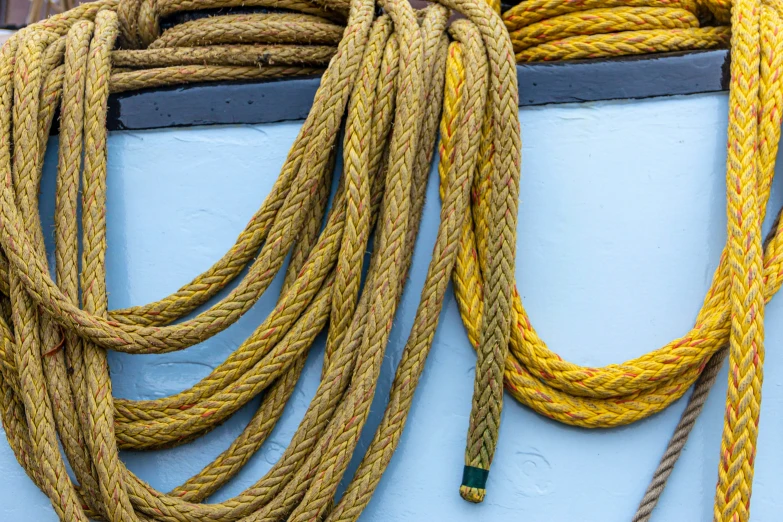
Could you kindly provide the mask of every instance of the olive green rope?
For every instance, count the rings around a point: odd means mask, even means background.
[[[497,146],[518,156],[518,136],[503,136],[503,119],[516,118],[516,76],[510,44],[499,16],[482,2],[454,0],[416,12],[404,0],[388,0],[378,16],[372,1],[356,0],[352,5],[286,0],[273,5],[294,12],[230,14],[188,21],[161,32],[159,17],[202,7],[232,7],[237,1],[100,1],[82,6],[22,30],[0,50],[0,132],[0,158],[3,183],[0,204],[0,291],[11,298],[2,300],[0,385],[4,428],[16,456],[63,520],[159,521],[354,520],[368,502],[399,438],[434,331],[456,254],[455,246],[467,210],[485,113],[495,115]],[[326,66],[312,108],[268,197],[229,251],[208,270],[170,296],[135,308],[108,311],[105,283],[106,107],[109,92],[185,83],[311,74]],[[474,63],[461,129],[458,160],[448,172],[441,226],[416,319],[382,424],[346,492],[335,506],[333,499],[368,416],[390,330],[412,260],[444,93],[448,8],[463,12],[468,17],[450,29]],[[291,252],[284,285],[275,309],[223,364],[191,388],[172,396],[148,401],[112,400],[105,349],[134,353],[165,353],[200,343],[233,324],[265,292]],[[154,491],[127,469],[118,456],[119,448],[150,449],[187,442],[208,432],[260,393],[265,397],[247,428],[212,463],[169,494]],[[288,448],[270,471],[238,496],[213,505],[201,502],[235,475],[268,437],[295,385],[311,345],[330,323],[322,381]],[[56,282],[49,278],[36,199],[46,141],[58,104],[61,108],[55,225]],[[341,122],[347,115],[343,175],[330,210],[327,205]],[[361,286],[364,258],[371,237],[375,237],[365,283]],[[200,309],[235,279],[239,284],[219,301]],[[519,165],[511,160],[497,177],[519,176]],[[64,455],[73,468],[79,484],[67,478]]]

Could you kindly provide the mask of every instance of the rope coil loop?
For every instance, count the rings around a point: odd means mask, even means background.
[[[549,418],[580,427],[605,428],[634,422],[664,409],[699,379],[685,414],[634,520],[647,520],[727,352],[730,360],[729,391],[715,506],[715,520],[748,521],[761,393],[763,354],[763,307],[783,282],[783,229],[778,219],[765,245],[760,236],[778,151],[783,96],[781,8],[772,0],[585,0],[525,0],[501,15],[499,1],[445,0],[415,12],[406,0],[383,0],[380,14],[371,0],[227,0],[97,0],[18,31],[0,50],[0,413],[11,448],[29,476],[48,495],[61,521],[160,522],[355,521],[370,499],[399,442],[451,279],[468,336],[478,355],[461,495],[469,501],[482,502],[498,438],[504,387],[516,399]],[[692,331],[661,348],[622,364],[589,369],[561,359],[538,337],[515,289],[514,275],[521,150],[515,61],[575,59],[725,46],[731,41],[733,56],[727,186],[728,241]],[[105,285],[107,155],[106,109],[109,92],[200,82],[273,78],[324,72],[315,99],[272,189],[231,248],[205,272],[158,302],[109,311]],[[228,328],[256,303],[280,271],[285,270],[283,289],[271,314],[225,361],[192,387],[169,397],[140,401],[112,398],[106,352],[163,353],[189,348]],[[421,298],[380,425],[341,498],[333,500],[367,420],[395,313],[410,269],[438,129],[441,218]],[[157,492],[138,478],[119,460],[118,449],[153,449],[185,443],[206,434],[259,394],[264,398],[248,426],[212,463],[169,493]],[[289,446],[274,467],[241,494],[219,503],[202,502],[236,475],[266,440],[292,394],[311,346],[329,324],[321,382]],[[59,105],[60,129],[55,220],[55,279],[50,278],[37,200],[47,139]],[[235,7],[262,8],[262,12],[219,12],[215,17],[186,16],[169,28],[171,14]],[[343,120],[343,170],[330,208],[328,204]],[[364,285],[361,278],[371,238],[373,246]],[[452,10],[465,18],[448,24]],[[63,455],[77,479],[70,480]]]
[[[117,13],[119,21],[120,38],[122,47],[130,49],[139,49],[146,48],[160,36],[159,16],[157,9],[158,0],[123,0],[117,4]]]
[[[522,62],[593,58],[659,52],[705,49],[727,46],[730,35],[728,20],[724,20],[720,4],[705,6],[694,0],[589,0],[584,2],[536,0],[525,0],[504,13],[504,20],[513,42],[517,61]],[[721,23],[703,26],[701,21],[706,6]]]

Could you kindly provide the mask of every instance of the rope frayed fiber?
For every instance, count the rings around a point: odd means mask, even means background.
[[[778,147],[783,89],[780,84],[781,6],[776,0],[639,0],[526,0],[501,15],[499,1],[443,0],[417,12],[404,0],[365,0],[113,0],[97,0],[21,30],[0,49],[0,412],[10,445],[31,479],[47,494],[60,519],[158,522],[356,520],[371,498],[400,438],[433,339],[448,284],[452,280],[469,339],[477,349],[476,379],[460,494],[473,503],[483,500],[499,434],[503,390],[541,414],[572,425],[595,428],[627,424],[656,413],[678,399],[699,378],[694,395],[635,519],[648,517],[694,423],[728,346],[730,378],[714,519],[747,522],[761,394],[764,304],[783,283],[783,231],[778,221],[762,249],[761,233]],[[728,241],[693,330],[664,347],[619,365],[588,369],[562,360],[536,335],[514,285],[516,225],[521,157],[515,61],[575,59],[724,46],[730,42],[733,53],[727,183]],[[122,310],[109,310],[106,289],[106,107],[110,92],[197,82],[274,78],[321,73],[323,77],[312,107],[270,193],[231,249],[208,270],[160,301]],[[154,401],[113,399],[105,350],[157,354],[185,349],[227,328],[255,304],[291,255],[280,297],[269,317],[212,373],[182,393]],[[380,426],[341,498],[334,499],[368,416],[391,326],[410,267],[437,133],[442,215],[420,302]],[[264,400],[248,426],[215,461],[169,493],[155,491],[126,468],[118,456],[119,449],[153,449],[185,443],[208,432],[262,392]],[[328,323],[322,380],[288,448],[271,470],[239,495],[219,503],[202,502],[232,478],[266,440],[292,393],[311,345]],[[47,138],[59,107],[60,130],[55,221],[55,279],[50,278],[37,199]],[[256,6],[265,12],[193,17],[162,31],[161,19],[192,10]],[[343,120],[343,171],[331,206],[327,206]],[[237,285],[220,300],[212,299],[237,278]],[[451,9],[465,17],[448,24]],[[66,458],[77,481],[66,474]],[[373,252],[364,267],[370,238]]]

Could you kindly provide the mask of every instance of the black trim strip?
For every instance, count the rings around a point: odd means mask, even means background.
[[[619,58],[607,60],[571,61],[517,65],[517,74],[520,93],[520,106],[622,99],[635,99],[661,96],[693,94],[719,91],[728,89],[729,69],[729,54],[727,50],[644,55]]]
[[[164,31],[176,25],[195,20],[225,15],[257,14],[280,13],[301,13],[299,12],[285,9],[268,7],[233,7],[229,8],[217,8],[178,12],[171,15],[160,20],[160,30]]]
[[[186,126],[224,124],[253,124],[305,119],[311,106],[321,78],[299,78],[257,83],[216,83],[130,92],[111,96],[108,103],[107,126],[109,130],[134,130]]]
[[[517,67],[521,106],[595,101],[617,99],[630,99],[715,92],[727,89],[729,56],[726,50],[637,56],[617,59],[525,64]],[[304,119],[309,112],[320,78],[301,78],[260,83],[231,83],[207,84],[123,93],[111,96],[109,101],[108,126],[110,130],[133,130],[213,124],[255,124]]]

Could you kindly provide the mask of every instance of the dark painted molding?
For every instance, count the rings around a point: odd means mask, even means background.
[[[218,83],[128,92],[111,96],[108,104],[107,125],[110,130],[130,130],[199,125],[267,123],[306,119],[321,79],[311,77],[252,83]]]
[[[728,50],[638,56],[608,60],[571,61],[518,65],[517,70],[521,106],[623,99],[636,99],[660,96],[694,94],[726,90],[728,83]],[[214,124],[252,124],[304,119],[309,111],[320,80],[316,77],[253,83],[231,83],[207,84],[123,93],[111,96],[109,102],[108,125],[110,130],[131,130]]]
[[[622,99],[635,99],[661,96],[694,94],[726,90],[728,85],[728,60],[729,54],[727,50],[644,55],[605,60],[571,61],[517,65],[517,75],[520,93],[520,106]]]

